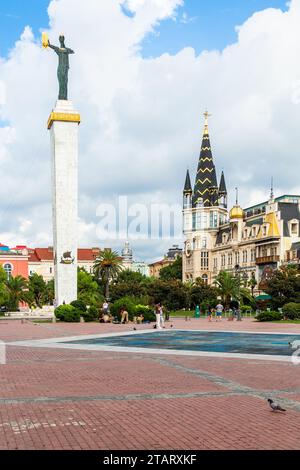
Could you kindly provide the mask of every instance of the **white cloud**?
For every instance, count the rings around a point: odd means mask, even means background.
[[[132,201],[149,203],[159,198],[170,203],[180,203],[186,168],[195,174],[203,125],[203,112],[207,107],[213,116],[210,120],[210,132],[217,170],[224,169],[229,189],[239,185],[241,202],[245,205],[267,197],[270,179],[274,175],[276,193],[300,192],[297,169],[298,163],[300,108],[299,100],[300,66],[300,0],[293,0],[287,13],[272,8],[255,14],[239,27],[237,42],[221,51],[203,51],[198,57],[192,48],[185,48],[175,55],[165,54],[155,59],[142,59],[139,47],[146,34],[154,31],[160,21],[174,16],[183,0],[89,0],[89,8],[80,0],[53,0],[49,7],[50,23],[48,33],[52,42],[56,44],[59,33],[65,32],[66,41],[77,53],[71,58],[70,81],[70,95],[82,116],[80,131],[80,236],[82,246],[99,244],[96,235],[96,207],[102,201],[110,201],[120,194],[129,194]],[[56,55],[40,47],[40,38],[34,37],[28,26],[8,57],[0,59],[0,120],[10,124],[0,130],[0,167],[2,178],[0,189],[0,240],[7,244],[13,236],[16,244],[26,239],[29,245],[51,244],[50,167],[49,138],[45,123],[57,97]],[[140,256],[153,258],[166,250],[167,246],[154,242],[149,245],[141,242],[137,244]],[[31,223],[22,234],[20,216]],[[130,9],[133,15],[125,15],[120,6]]]

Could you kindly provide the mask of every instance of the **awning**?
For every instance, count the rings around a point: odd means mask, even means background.
[[[262,294],[258,296],[254,299],[257,300],[270,300],[272,297],[270,295],[266,294]]]

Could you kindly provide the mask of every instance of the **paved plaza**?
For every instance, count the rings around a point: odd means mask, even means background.
[[[133,325],[77,324],[41,323],[1,320],[0,325],[0,339],[7,343],[7,363],[0,366],[0,449],[63,449],[67,450],[84,449],[124,450],[153,449],[300,449],[300,367],[289,362],[158,354],[145,354],[122,352],[85,351],[81,350],[27,347],[9,344],[18,341],[121,332],[127,330],[133,332]],[[300,333],[300,325],[292,324],[258,323],[248,318],[238,322],[209,323],[205,320],[193,320],[175,319],[166,325],[179,329],[199,329],[294,333]],[[274,397],[287,409],[287,413],[273,413],[267,404],[266,397]],[[138,325],[137,330],[150,329],[149,325]]]

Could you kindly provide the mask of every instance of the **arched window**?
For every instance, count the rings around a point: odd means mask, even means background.
[[[3,266],[3,267],[6,273],[7,277],[7,279],[10,279],[12,275],[12,272],[13,268],[11,264],[7,263]]]

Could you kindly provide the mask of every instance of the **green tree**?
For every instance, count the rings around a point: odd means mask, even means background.
[[[139,272],[135,272],[128,269],[127,270],[123,270],[118,273],[115,283],[140,283],[146,280],[148,278]]]
[[[218,292],[216,288],[207,284],[200,278],[190,287],[190,307],[194,309],[197,305],[202,306],[202,309],[206,309],[209,305],[214,307],[217,303]]]
[[[292,266],[284,266],[279,269],[274,271],[272,275],[266,282],[266,286],[264,289],[265,292],[271,296],[271,304],[273,308],[280,308],[287,303],[292,302],[300,303],[300,273],[297,266],[290,265]]]
[[[256,281],[254,273],[252,273],[251,276],[249,283],[249,286],[251,290],[252,297],[254,297],[254,288],[256,287],[257,283],[257,281]]]
[[[26,302],[28,299],[28,284],[25,278],[21,276],[17,276],[15,277],[11,277],[7,280],[5,284],[8,295],[8,307],[10,311],[18,311],[19,303],[22,301]]]
[[[150,279],[138,272],[133,272],[129,270],[124,270],[119,273],[115,281],[111,284],[110,291],[110,295],[113,302],[123,297],[127,297],[133,295],[138,298],[143,297],[147,295],[147,286],[150,281]]]
[[[101,295],[100,288],[98,284],[94,279],[92,275],[87,272],[83,269],[78,269],[78,300],[82,301],[86,305],[94,306],[98,306],[101,302],[103,300],[103,296]]]
[[[8,293],[5,284],[6,284],[7,276],[7,275],[4,269],[0,265],[0,306],[6,306],[8,302]]]
[[[220,271],[218,275],[215,280],[215,286],[216,284],[218,294],[221,296],[222,302],[225,307],[229,307],[230,302],[232,298],[239,299],[240,297],[240,282],[239,278],[234,276],[230,273],[225,271]]]
[[[176,280],[168,281],[164,281],[160,279],[157,279],[150,282],[147,287],[147,292],[153,303],[157,303],[159,302],[163,304],[170,310],[178,310],[187,306],[187,296],[186,289],[184,285],[181,281]]]
[[[118,275],[122,268],[122,263],[121,259],[116,251],[112,251],[111,249],[104,249],[94,263],[94,272],[97,279],[101,279],[105,287],[105,296],[108,300],[109,296],[109,288],[111,280],[116,279]]]
[[[33,304],[37,307],[42,308],[45,303],[46,303],[47,295],[47,285],[42,276],[35,273],[34,273],[30,275],[28,282],[28,286],[29,294],[28,299],[32,299],[33,300]]]
[[[163,281],[174,280],[182,280],[182,257],[178,256],[172,264],[161,269],[159,275],[160,279],[165,280]]]
[[[46,283],[45,299],[45,303],[52,306],[55,298],[55,294],[54,279],[51,280]]]

